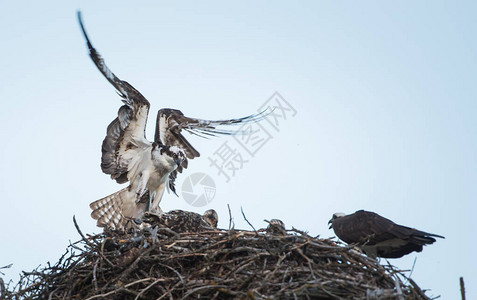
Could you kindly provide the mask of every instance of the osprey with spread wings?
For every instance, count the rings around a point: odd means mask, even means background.
[[[186,139],[182,134],[183,130],[199,136],[213,136],[217,134],[232,134],[236,132],[219,129],[218,126],[237,124],[244,122],[257,121],[262,118],[263,114],[258,114],[236,119],[212,121],[185,117],[181,111],[173,109],[162,109],[158,111],[156,123],[154,142],[148,141],[145,136],[145,130],[150,104],[146,98],[130,84],[118,78],[107,66],[90,41],[83,25],[80,12],[78,12],[78,19],[89,50],[89,55],[99,70],[116,89],[124,104],[119,110],[117,118],[111,122],[107,129],[107,134],[102,145],[102,153],[101,166],[103,172],[109,175],[119,183],[125,183],[129,181],[129,186],[111,195],[91,203],[92,217],[97,220],[98,227],[108,227],[114,229],[124,229],[129,222],[140,224],[145,212],[162,213],[159,205],[166,186],[176,194],[174,182],[178,173],[188,166],[188,159],[199,157],[199,153]]]

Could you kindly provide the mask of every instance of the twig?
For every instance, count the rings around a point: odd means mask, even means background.
[[[11,262],[11,264],[1,267],[0,268],[0,269],[4,269],[11,268],[13,264]],[[0,274],[5,275],[4,273],[0,271]]]
[[[178,271],[173,268],[167,265],[161,264],[160,265],[173,271],[178,277],[180,281],[183,285],[185,284],[184,281],[183,277],[181,275]]]
[[[54,295],[59,289],[59,287],[57,288],[50,293],[48,299],[48,300],[52,300]]]
[[[139,297],[140,297],[148,290],[158,283],[162,281],[163,281],[165,280],[161,278],[159,279],[158,279],[152,283],[144,289],[136,296],[135,300],[139,299]]]
[[[428,298],[416,283],[415,283],[413,279],[409,278],[409,281],[419,295],[420,297],[421,295],[422,299],[427,299],[425,300],[429,299],[429,296]]]
[[[98,289],[97,278],[96,273],[99,260],[99,258],[98,258],[95,263],[93,269],[93,274],[94,290],[97,291]]]
[[[141,259],[146,256],[151,252],[153,248],[149,248],[138,256],[134,261],[127,269],[122,272],[118,278],[118,281],[123,281],[127,278],[130,273],[134,271],[138,264]]]
[[[73,217],[74,224],[77,231],[80,235],[85,243],[89,245],[90,247],[95,248],[95,247],[90,241],[86,239],[79,227],[75,218],[75,214]],[[110,266],[114,267],[114,264],[105,257],[102,252],[98,252],[98,253]]]
[[[120,288],[116,289],[104,294],[95,295],[84,300],[90,300],[98,298],[105,298],[111,295],[125,291],[131,291],[124,288]]]
[[[415,257],[411,268],[410,272],[408,276],[403,276],[407,279],[406,280],[404,284],[407,284],[409,281],[409,277],[410,279],[412,275],[414,270],[417,258],[418,257]]]
[[[73,215],[73,220],[75,227],[77,231],[85,242],[89,245],[91,245],[82,232],[79,227],[76,220],[75,215]]]
[[[270,280],[268,279],[272,278],[279,268],[281,263],[282,263],[282,262],[286,257],[285,253],[284,255],[280,256],[273,271],[265,276],[265,281]]]
[[[462,300],[465,300],[466,299],[465,292],[465,288],[464,281],[463,277],[460,277],[459,282],[460,280],[460,288]]]
[[[398,276],[399,275],[394,274],[394,280],[397,293],[398,297],[399,300],[404,300],[404,296],[401,287],[401,282]],[[389,262],[388,263],[389,265]]]
[[[154,278],[147,277],[147,278],[140,279],[130,283],[126,284],[124,287],[128,288],[139,283],[141,283],[153,280]],[[165,279],[160,279],[163,280]]]
[[[256,229],[254,227],[249,221],[246,217],[244,213],[243,209],[241,206],[241,211],[242,215],[245,220],[252,228],[257,235],[258,235],[258,233]]]
[[[235,223],[234,225],[232,216],[231,212],[231,209],[229,204],[227,204],[229,215],[229,225],[228,230],[230,231],[231,229],[232,231],[235,226]]]
[[[4,299],[6,298],[5,295],[5,287],[4,282],[2,278],[0,278],[0,299]]]
[[[182,297],[181,299],[185,299],[189,296],[197,292],[210,289],[214,289],[227,288],[227,286],[223,285],[208,285],[206,286],[202,286],[191,290]]]

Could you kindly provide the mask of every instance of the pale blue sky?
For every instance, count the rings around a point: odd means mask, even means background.
[[[130,1],[78,2],[51,1],[39,3],[13,2],[0,4],[0,25],[3,45],[0,49],[0,98],[4,107],[0,111],[2,148],[0,182],[3,208],[0,214],[0,266],[13,263],[5,277],[17,279],[17,273],[57,259],[69,242],[79,238],[71,221],[74,213],[84,232],[99,232],[90,216],[89,203],[122,188],[100,171],[100,147],[107,126],[121,105],[119,98],[90,60],[76,20],[76,9],[81,9],[91,40],[113,71],[139,89],[152,103],[147,137],[152,140],[156,110],[165,107],[181,109],[186,115],[213,119],[237,117],[253,113],[277,90],[297,111],[297,115],[280,125],[280,130],[227,184],[209,164],[208,159],[226,139],[206,140],[191,138],[202,156],[191,163],[188,172],[178,179],[179,189],[186,175],[198,172],[210,173],[217,185],[217,195],[207,207],[191,207],[181,198],[166,194],[162,201],[164,210],[179,208],[201,212],[211,207],[219,211],[219,227],[228,227],[227,203],[231,205],[237,228],[249,228],[239,215],[241,206],[255,227],[266,226],[262,219],[281,218],[289,228],[293,226],[323,237],[333,236],[326,223],[335,211],[350,213],[360,209],[373,210],[399,223],[446,236],[422,251],[391,263],[408,270],[417,256],[413,278],[432,295],[442,295],[442,299],[457,299],[459,295],[458,277],[465,276],[469,299],[477,297],[477,275],[474,254],[477,223],[475,217],[477,189],[477,80],[476,4],[469,2],[420,1],[376,2],[311,1],[298,3],[242,1],[231,4],[215,1],[172,3],[149,1],[137,4]]]

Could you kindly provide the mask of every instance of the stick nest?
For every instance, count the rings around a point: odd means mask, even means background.
[[[407,280],[403,273],[390,265],[383,265],[367,257],[354,248],[329,239],[319,239],[294,229],[280,235],[266,233],[264,229],[256,231],[233,230],[218,230],[195,233],[176,233],[165,228],[144,229],[140,231],[125,233],[107,231],[101,234],[84,236],[77,227],[83,239],[70,245],[57,263],[32,272],[23,272],[20,281],[11,290],[0,281],[0,298],[13,299],[232,299],[429,299],[412,279]]]

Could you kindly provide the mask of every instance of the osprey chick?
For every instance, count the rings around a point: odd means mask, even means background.
[[[187,232],[198,232],[208,230],[212,230],[217,227],[218,221],[218,216],[215,210],[209,209],[202,215],[193,212],[178,210],[173,210],[166,213],[159,214],[149,213],[149,212],[145,214],[145,221],[153,226],[157,226],[166,227],[178,233]]]
[[[268,234],[275,235],[286,235],[287,233],[286,231],[284,222],[278,219],[271,219],[270,221],[264,220],[269,224],[266,229],[266,231]]]

